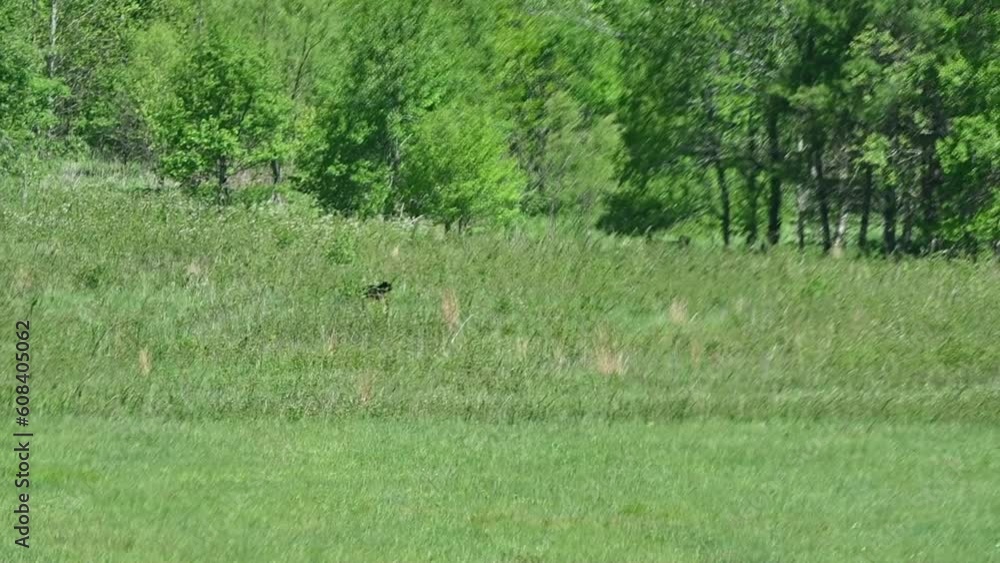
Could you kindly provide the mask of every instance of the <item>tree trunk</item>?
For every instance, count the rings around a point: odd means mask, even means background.
[[[713,164],[715,168],[720,195],[721,211],[720,219],[724,245],[728,247],[731,241],[731,200],[726,175],[726,171],[720,160],[716,159]]]
[[[884,191],[883,214],[883,238],[884,250],[887,255],[892,255],[897,251],[896,227],[898,211],[898,204],[895,186],[888,182],[885,182]]]
[[[775,109],[771,108],[768,113],[767,132],[769,148],[770,182],[770,190],[768,204],[768,230],[767,237],[769,245],[777,245],[780,239],[781,221],[782,185],[780,170],[782,157],[780,147],[780,140],[778,136],[778,117]]]
[[[915,215],[914,196],[911,189],[902,191],[905,198],[902,203],[902,231],[899,242],[904,252],[910,252],[913,248],[913,231]]]
[[[32,45],[37,45],[37,26],[36,24],[39,20],[39,0],[32,0],[32,7],[30,31],[30,39]]]
[[[925,150],[924,160],[925,164],[921,181],[921,194],[920,198],[921,218],[921,228],[924,243],[929,243],[936,236],[937,222],[936,198],[940,191],[940,187],[943,180],[943,172],[936,151],[936,138]]]
[[[833,243],[833,250],[838,254],[842,252],[846,245],[846,238],[848,226],[849,213],[848,212],[848,207],[845,203],[841,208]]]
[[[797,212],[797,219],[796,230],[798,247],[799,251],[804,251],[806,238],[805,235],[805,227],[806,213],[808,205],[808,191],[800,184],[797,189],[797,196],[796,200]]]
[[[227,157],[220,157],[217,163],[218,198],[220,203],[228,203],[229,199],[228,181],[229,173],[229,165]]]
[[[861,212],[858,243],[859,248],[864,254],[868,249],[868,234],[870,219],[873,189],[873,168],[869,165],[864,165],[862,181],[862,189]]]
[[[894,255],[898,250],[898,242],[896,233],[899,211],[899,198],[897,192],[898,185],[890,178],[883,177],[882,181],[884,193],[883,212],[883,239],[884,251],[886,255]],[[897,107],[891,107],[886,132],[890,140],[889,165],[899,171],[899,161],[901,151],[899,133],[899,111]],[[898,174],[894,179],[898,183]]]
[[[55,79],[55,73],[56,49],[57,40],[58,18],[58,0],[50,0],[50,7],[49,36],[49,45],[48,52],[46,56],[46,71],[48,79]]]
[[[274,185],[281,183],[282,179],[282,168],[281,163],[277,158],[271,159],[270,164],[272,176],[272,180]]]
[[[390,175],[389,180],[389,201],[396,200],[396,194],[399,189],[398,185],[400,181],[401,176],[402,154],[401,143],[397,138],[390,139],[389,171]],[[384,206],[387,202],[383,202]]]
[[[829,251],[832,246],[829,199],[826,180],[824,174],[822,149],[822,145],[815,145],[812,150],[811,160],[812,168],[811,173],[819,207],[822,239],[822,245],[824,253]]]
[[[58,0],[50,0],[49,37],[48,48],[45,54],[46,74],[47,78],[55,81],[57,52],[58,10]],[[49,109],[55,111],[56,97],[52,94],[53,90],[49,89],[49,93],[47,101]],[[50,137],[55,137],[57,125],[49,126],[47,133]]]
[[[937,142],[948,133],[948,118],[944,111],[938,75],[935,71],[925,75],[923,87],[925,93],[924,100],[928,105],[927,111],[931,119],[931,130],[924,138],[922,155],[924,162],[921,181],[920,207],[921,211],[921,229],[924,244],[929,244],[936,238],[938,224],[937,201],[941,194],[944,174],[937,151]]]
[[[749,162],[742,170],[745,180],[746,201],[745,222],[746,244],[748,248],[752,248],[757,242],[759,235],[759,194],[758,174],[760,170],[759,166],[756,162],[758,137],[756,127],[751,127],[748,133],[748,145],[747,149],[750,157]]]
[[[747,189],[748,195],[746,225],[746,242],[748,247],[752,247],[757,242],[759,234],[759,219],[758,214],[759,190],[759,186],[757,182],[757,169],[753,168],[747,175]]]

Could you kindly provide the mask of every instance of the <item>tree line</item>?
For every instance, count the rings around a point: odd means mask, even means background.
[[[328,210],[360,217],[395,215],[421,216],[458,229],[534,215],[563,218],[613,231],[642,235],[675,228],[712,231],[726,246],[816,245],[828,252],[852,245],[864,252],[919,253],[942,251],[974,254],[997,246],[1000,226],[1000,5],[979,0],[400,0],[382,3],[340,0],[18,0],[0,5],[0,168],[12,173],[30,166],[28,155],[80,151],[144,165],[189,191],[210,188],[223,204],[247,171],[312,194]]]

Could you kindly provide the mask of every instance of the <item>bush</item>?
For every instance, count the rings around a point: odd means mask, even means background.
[[[250,46],[224,34],[215,27],[196,35],[190,51],[173,70],[169,83],[172,90],[162,105],[153,112],[153,127],[162,170],[166,175],[189,187],[195,187],[211,178],[216,181],[220,198],[228,199],[228,178],[235,173],[275,158],[283,141],[289,109],[288,104],[269,75],[269,68]]]
[[[605,211],[598,222],[598,227],[608,232],[627,234],[648,234],[655,231],[667,230],[682,222],[698,217],[700,212],[699,200],[694,193],[695,188],[688,176],[679,175],[675,176],[660,176],[644,185],[627,185],[605,197]]]
[[[407,158],[403,166],[403,186],[400,208],[412,215],[422,215],[444,224],[447,230],[456,224],[461,230],[475,220],[505,222],[516,214],[524,180],[516,162],[507,154],[505,132],[489,114],[477,108],[457,104],[427,113],[415,128],[412,145],[407,149]]]

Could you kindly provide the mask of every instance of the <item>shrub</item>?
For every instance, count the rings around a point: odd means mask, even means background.
[[[402,208],[409,214],[426,216],[450,229],[454,224],[463,229],[474,220],[505,222],[516,213],[524,181],[515,161],[507,155],[504,130],[487,113],[459,104],[427,113],[415,129],[412,145],[407,149],[408,157],[403,166]]]
[[[273,159],[282,146],[288,113],[288,103],[279,92],[262,58],[249,46],[215,28],[210,28],[195,37],[190,51],[172,71],[170,83],[171,90],[163,104],[151,115],[162,172],[189,187],[195,187],[211,178],[215,179],[220,199],[228,199],[228,180],[234,173]]]

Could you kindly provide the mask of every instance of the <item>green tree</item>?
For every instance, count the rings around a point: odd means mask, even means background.
[[[206,20],[222,24],[259,44],[261,53],[269,63],[284,95],[291,103],[290,127],[293,133],[285,136],[286,141],[269,164],[274,184],[279,184],[285,177],[286,166],[291,164],[292,168],[314,117],[320,83],[338,65],[337,18],[341,11],[335,0],[284,0],[280,2],[269,0],[216,0],[210,4],[202,6]]]
[[[0,52],[0,172],[15,172],[21,156],[31,151],[38,133],[44,131],[51,122],[51,115],[47,106],[47,98],[58,90],[58,84],[45,79],[41,72],[42,62],[40,52],[31,44],[29,15],[22,5],[15,3],[0,5],[0,34],[4,39],[4,45]]]
[[[401,170],[404,181],[399,203],[407,214],[426,216],[444,225],[448,231],[453,225],[463,230],[474,221],[504,222],[515,216],[524,184],[524,178],[515,160],[508,155],[506,148],[506,132],[497,119],[481,109],[464,103],[449,105],[424,114],[416,125],[406,150],[407,156]]]
[[[618,114],[623,127],[625,148],[620,193],[609,199],[608,218],[602,223],[608,225],[632,215],[642,219],[639,229],[658,228],[674,224],[676,220],[651,221],[647,213],[636,213],[635,206],[628,202],[629,196],[654,208],[701,213],[714,209],[725,245],[731,240],[732,206],[729,170],[734,160],[729,147],[732,126],[722,85],[715,76],[726,63],[724,51],[719,48],[725,37],[720,20],[713,11],[697,9],[692,1],[673,4],[645,1],[635,3],[617,2],[606,6],[614,23],[622,33],[625,88]],[[695,183],[714,185],[717,195],[714,202],[701,201],[680,204],[685,196],[704,198],[704,192],[687,188]]]
[[[996,12],[976,3],[957,0],[942,3],[912,0],[905,2],[874,2],[868,26],[854,38],[847,67],[856,113],[863,118],[858,127],[862,155],[882,193],[884,247],[887,252],[932,250],[943,245],[975,247],[975,216],[980,209],[988,208],[995,185],[996,123],[990,100],[990,65],[997,52]]]
[[[592,225],[601,209],[601,204],[617,183],[617,161],[622,151],[620,130],[612,115],[596,118],[586,116],[587,108],[568,94],[560,91],[554,94],[546,103],[544,120],[549,131],[545,150],[542,154],[539,170],[545,181],[545,188],[531,193],[524,199],[528,209],[544,210],[551,216],[562,214],[577,218],[587,225]]]
[[[615,182],[602,170],[607,162],[618,157],[618,128],[608,126],[620,88],[618,73],[618,40],[601,14],[588,2],[492,1],[488,9],[496,16],[484,36],[486,53],[485,75],[497,83],[498,100],[511,120],[510,148],[529,181],[523,207],[529,213],[554,213],[571,209],[569,192],[582,189],[587,184],[590,196],[584,196],[577,202],[590,201]],[[485,9],[474,2],[468,2],[467,10]]]
[[[32,32],[35,44],[45,53],[45,77],[64,85],[64,91],[50,96],[49,105],[58,119],[49,130],[51,136],[85,143],[108,157],[131,158],[143,157],[146,153],[145,137],[134,100],[130,95],[126,78],[136,34],[158,19],[169,15],[169,0],[94,0],[86,2],[68,2],[64,0],[36,0],[31,3],[33,21]]]
[[[30,111],[33,100],[36,62],[31,46],[27,39],[23,25],[23,20],[19,20],[19,15],[12,4],[0,7],[0,32],[5,38],[5,46],[0,52],[0,154],[7,160],[15,155],[19,142],[28,131],[30,123],[25,119],[26,113]]]
[[[446,48],[450,40],[447,14],[427,0],[407,0],[387,3],[345,3],[342,7],[345,25],[342,31],[338,68],[333,72],[326,92],[319,101],[317,125],[302,161],[302,189],[315,194],[327,208],[347,213],[369,216],[392,212],[400,192],[406,142],[424,114],[447,99],[456,73]]]
[[[250,44],[228,35],[214,26],[193,35],[189,51],[169,74],[170,92],[151,115],[162,172],[188,186],[194,186],[213,178],[221,201],[228,199],[230,177],[237,172],[268,162],[284,145],[287,123],[288,103],[271,77],[268,65]]]

